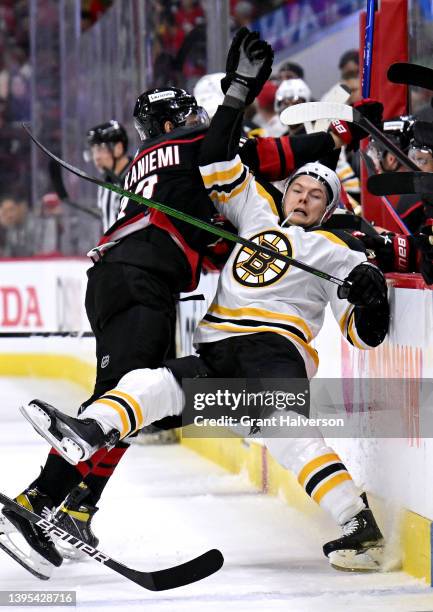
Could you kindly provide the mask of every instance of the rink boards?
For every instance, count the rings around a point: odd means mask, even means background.
[[[80,383],[91,393],[94,373],[94,339],[88,338],[26,336],[31,333],[87,330],[83,302],[88,264],[87,260],[44,259],[36,261],[2,262],[2,286],[0,290],[1,325],[0,376],[26,376],[58,378]],[[387,531],[400,535],[404,570],[432,584],[432,562],[433,476],[433,440],[423,438],[419,431],[415,397],[407,404],[408,424],[406,435],[401,438],[333,439],[332,443],[352,473],[356,482],[373,495],[373,504]],[[362,352],[350,346],[341,336],[335,321],[327,314],[324,327],[316,342],[321,361],[320,377],[404,377],[416,379],[433,379],[433,311],[432,294],[415,275],[391,278],[392,325],[388,340],[373,352]],[[233,438],[217,438],[207,439],[182,437],[184,444],[233,473],[244,473],[261,492],[283,497],[289,504],[313,516],[321,511],[304,493],[294,477],[278,466],[260,443]],[[178,345],[186,352],[190,351],[192,330],[206,303],[202,301],[181,303],[179,315]],[[216,275],[206,275],[196,293],[211,294],[216,284]]]

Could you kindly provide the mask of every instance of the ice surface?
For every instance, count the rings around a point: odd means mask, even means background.
[[[135,446],[129,450],[104,493],[94,524],[103,551],[133,568],[149,570],[165,567],[184,561],[214,547],[221,548],[226,560],[223,570],[199,583],[173,591],[151,594],[93,561],[74,563],[65,561],[48,582],[39,582],[0,551],[0,588],[22,590],[73,589],[77,591],[77,607],[79,611],[142,610],[149,612],[179,612],[282,611],[299,612],[347,610],[365,612],[433,610],[433,591],[423,583],[401,573],[354,575],[333,570],[322,555],[321,544],[337,533],[331,521],[325,516],[314,522],[277,499],[259,494],[241,477],[233,476],[184,448],[177,446]],[[2,403],[0,410],[0,489],[13,497],[35,477],[44,462],[48,447],[18,413],[17,406],[35,397],[49,401],[62,408],[75,409],[86,396],[81,388],[57,381],[11,378],[1,379]]]

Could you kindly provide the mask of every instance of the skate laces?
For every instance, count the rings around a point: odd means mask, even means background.
[[[44,506],[40,512],[40,516],[44,519],[51,522],[52,521],[55,510],[55,508],[50,509],[48,506]],[[48,543],[52,544],[52,540],[50,534],[49,536],[48,527],[40,527],[42,533]]]
[[[356,516],[351,519],[351,520],[344,524],[342,528],[343,534],[345,536],[349,536],[354,534],[358,529],[360,525],[360,522],[357,516]]]

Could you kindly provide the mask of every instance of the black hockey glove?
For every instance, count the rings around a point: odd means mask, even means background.
[[[367,262],[363,262],[354,268],[345,279],[345,284],[339,287],[337,292],[338,298],[345,299],[356,306],[367,307],[386,303],[387,299],[387,289],[385,279],[380,270],[375,266]]]
[[[411,236],[400,234],[395,234],[390,232],[374,235],[367,235],[362,232],[356,231],[351,233],[362,242],[368,251],[368,258],[379,267],[382,272],[397,272],[401,273],[414,272],[418,271],[418,260],[417,245],[415,240],[415,236]],[[433,255],[433,246],[431,249]]]
[[[348,150],[356,151],[359,147],[360,140],[365,138],[369,135],[360,127],[353,123],[349,123],[345,121],[335,120],[330,124],[330,130],[342,139]],[[376,126],[380,129],[382,128],[382,120],[383,106],[380,102],[367,98],[355,103],[353,107]]]
[[[228,53],[226,65],[226,75],[221,82],[221,88],[224,94],[231,99],[223,101],[229,106],[233,106],[233,98],[238,103],[238,107],[250,105],[259,93],[271,74],[274,53],[271,46],[260,38],[258,32],[252,32],[244,27],[238,31],[233,40]]]

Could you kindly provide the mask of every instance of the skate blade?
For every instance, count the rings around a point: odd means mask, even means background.
[[[0,532],[0,549],[5,552],[21,566],[34,576],[41,580],[49,580],[52,574],[54,566],[35,551],[30,548],[23,538],[9,520],[10,526],[7,533],[4,531]],[[25,552],[14,539],[14,537],[22,541],[29,552]],[[3,518],[7,521],[6,517]]]
[[[20,407],[20,411],[23,415],[31,424],[38,434],[42,436],[50,445],[54,447],[65,460],[70,464],[75,465],[84,460],[85,454],[84,449],[80,446],[72,439],[67,435],[63,435],[71,432],[70,428],[58,419],[55,424],[60,437],[56,437],[49,428],[52,426],[52,421],[51,416],[40,407],[35,404],[31,403],[29,405]]]
[[[335,551],[331,552],[328,557],[330,563],[333,568],[341,571],[354,572],[378,572],[382,570],[384,558],[384,551],[383,546],[376,546],[360,552],[352,549]]]
[[[53,537],[53,541],[54,541],[57,549],[64,559],[67,560],[77,562],[83,562],[87,561],[90,557],[85,553],[70,545],[69,546],[59,538]]]

